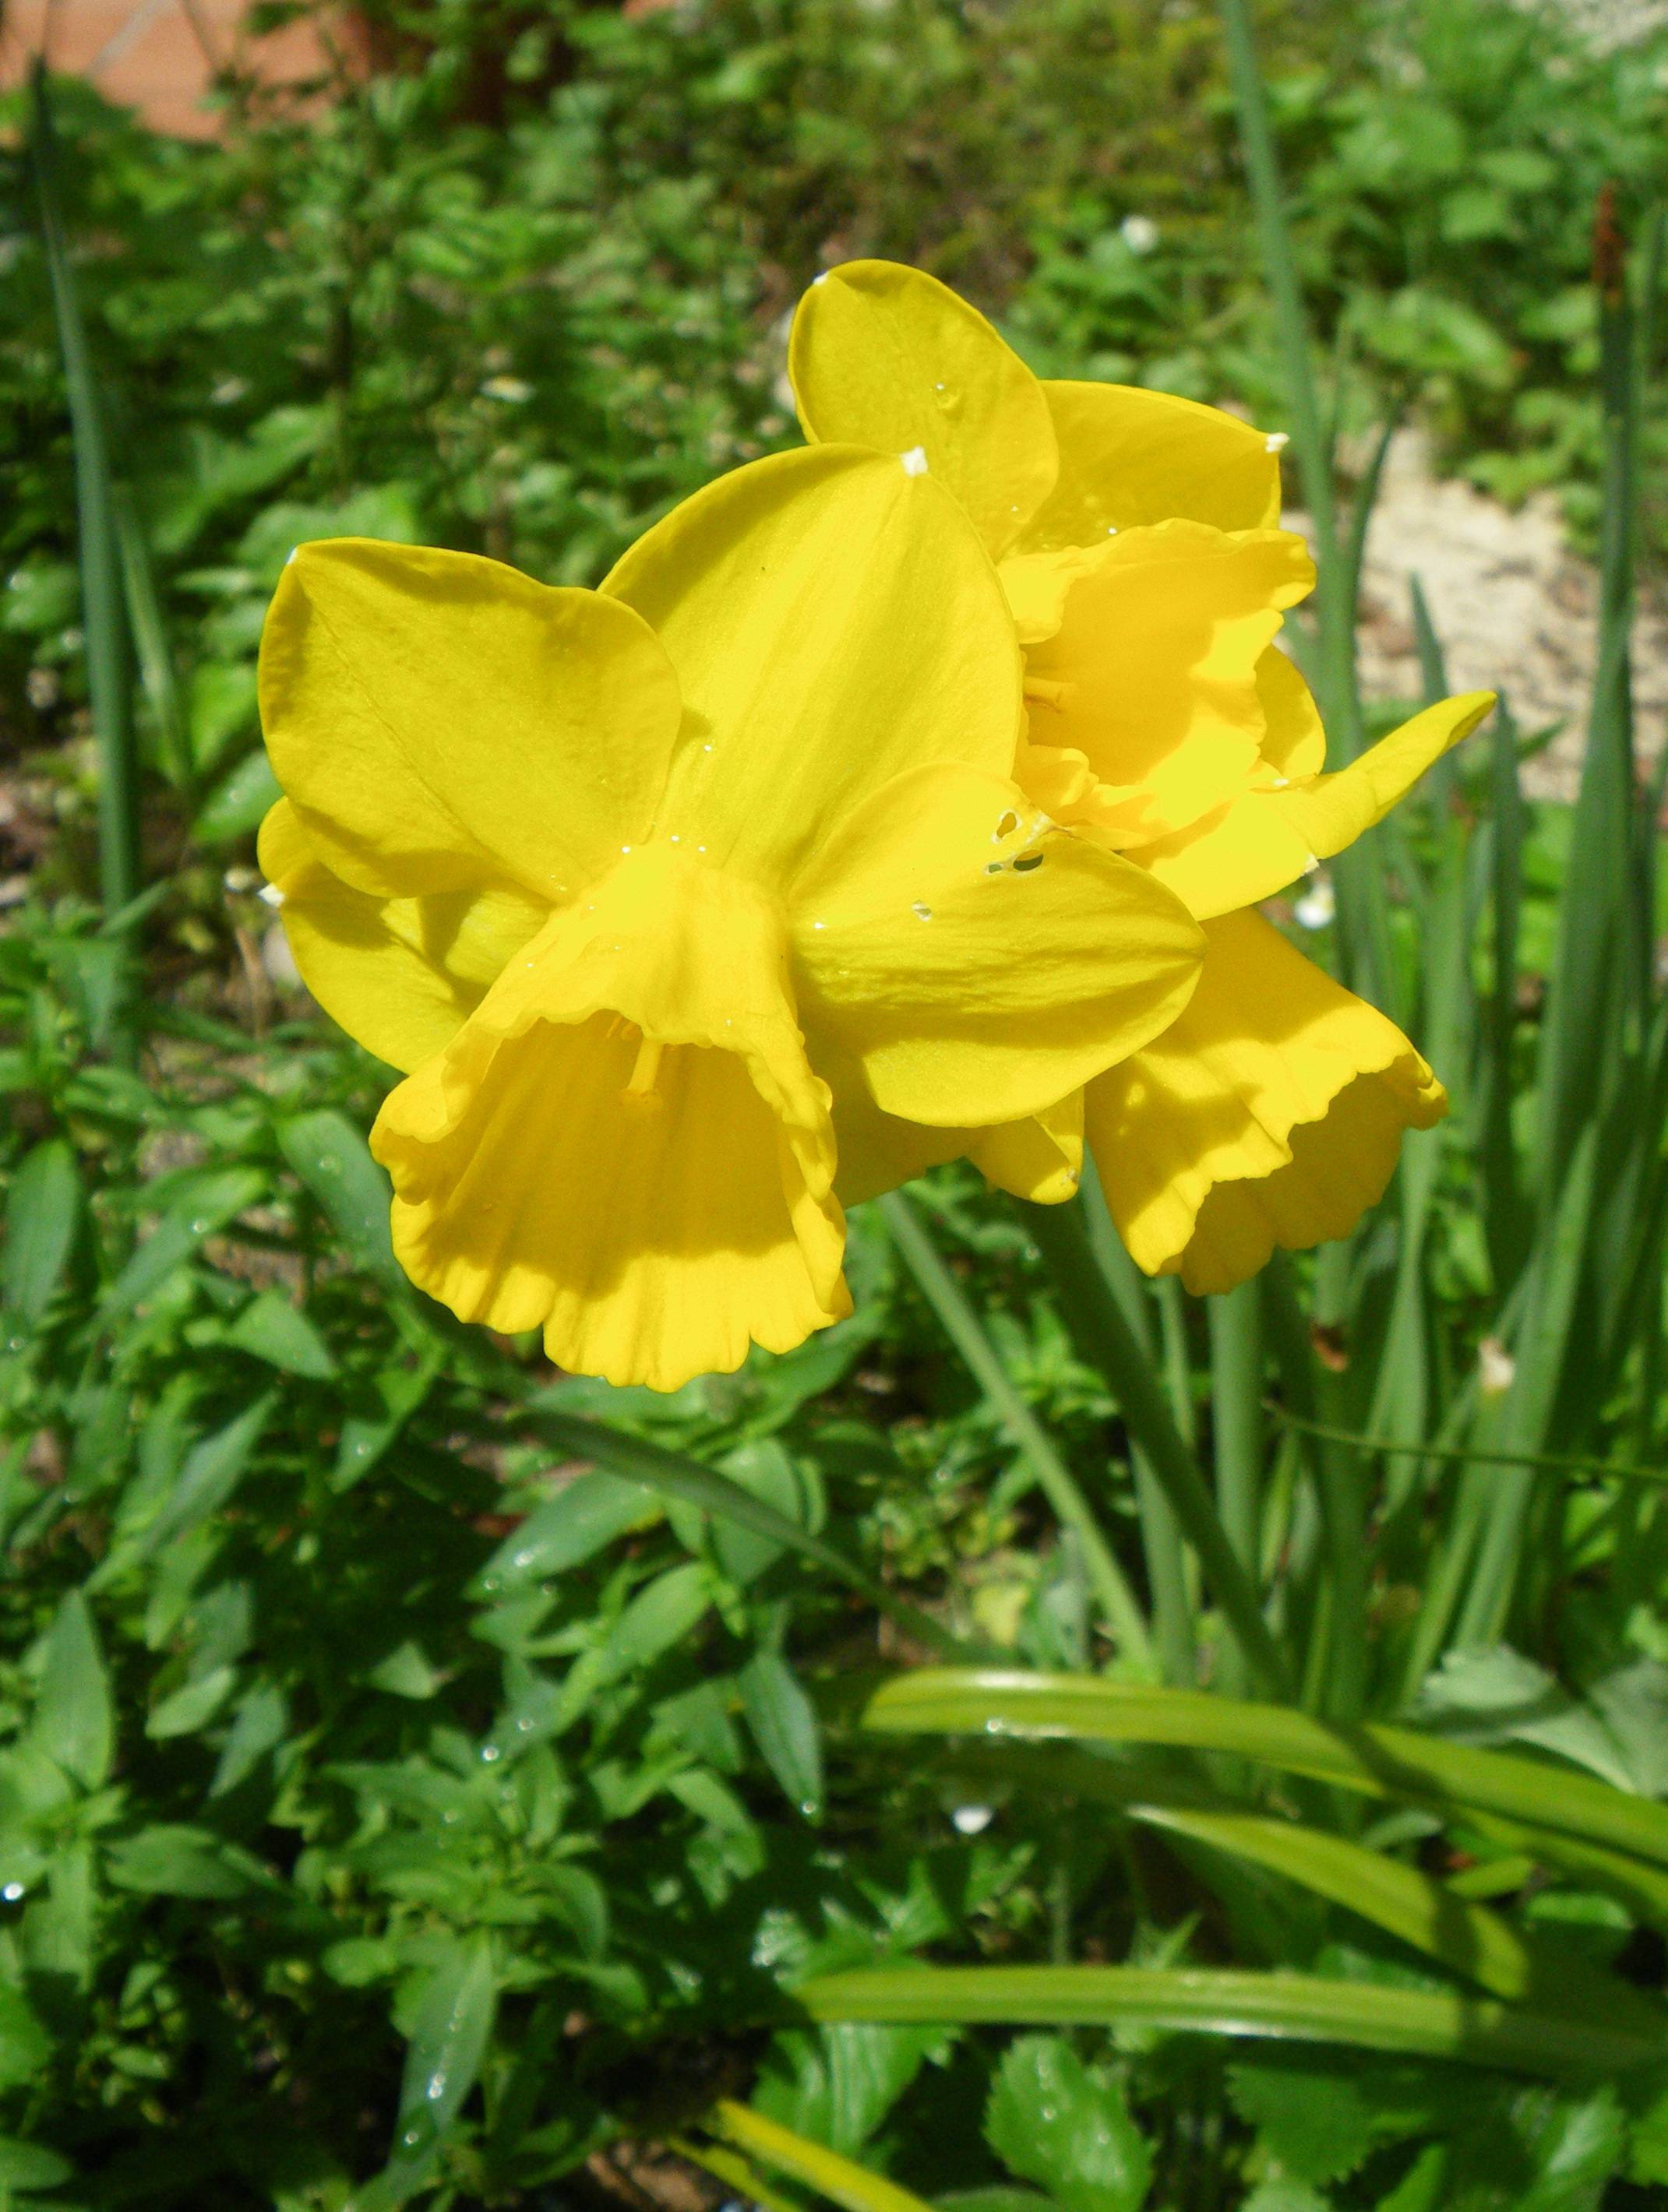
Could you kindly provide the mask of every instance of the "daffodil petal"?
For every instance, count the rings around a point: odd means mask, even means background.
[[[314,998],[349,1035],[393,1066],[409,1071],[449,1043],[495,977],[544,924],[549,909],[510,883],[399,899],[380,897],[349,884],[318,859],[289,800],[279,800],[268,813],[259,843],[261,866],[283,898],[281,921],[301,977]]]
[[[1021,717],[1020,655],[994,569],[964,514],[931,479],[908,476],[897,462],[848,447],[823,447],[788,453],[734,471],[685,503],[628,552],[604,586],[651,623],[675,665],[686,707],[685,726],[658,818],[658,831],[774,890],[787,884],[842,817],[900,771],[933,759],[960,760],[1006,774],[1013,762]]]
[[[1178,896],[1199,920],[1209,919],[1271,896],[1382,819],[1432,763],[1474,729],[1495,703],[1493,693],[1473,693],[1452,697],[1422,711],[1341,771],[1284,789],[1252,789],[1188,830],[1130,854]]]
[[[812,441],[864,445],[890,454],[915,456],[964,505],[995,556],[1007,549],[1052,488],[1058,460],[1050,408],[1037,379],[977,311],[932,276],[901,264],[872,260],[847,263],[826,273],[804,295],[794,319],[789,346],[789,374],[803,429]]]
[[[1060,456],[1055,489],[1032,518],[1018,545],[1021,552],[1041,551],[1098,543],[1114,532],[1178,517],[1235,532],[1276,524],[1281,511],[1280,444],[1224,411],[1165,392],[1099,383],[1050,380],[1041,386],[1052,418]]]
[[[628,855],[589,900],[556,915],[495,985],[452,1042],[391,1093],[373,1130],[372,1148],[394,1178],[394,1248],[412,1278],[463,1318],[511,1331],[542,1326],[550,1357],[566,1369],[670,1390],[699,1372],[733,1370],[753,1341],[784,1352],[850,1309],[841,1276],[843,1219],[831,1191],[835,1157],[826,1089],[811,1074],[783,979],[780,922],[758,894],[661,845]]]
[[[1031,740],[1036,746],[1074,749],[1086,757],[1103,785],[1087,818],[1120,847],[1145,844],[1195,822],[1246,787],[1259,759],[1268,726],[1257,671],[1288,608],[1312,587],[1313,566],[1301,539],[1281,530],[1227,533],[1202,524],[1175,521],[1129,532],[1107,543],[1068,592],[1056,633],[1027,648],[1026,680]]]
[[[1045,821],[1007,779],[943,764],[901,775],[837,834],[794,888],[789,923],[807,1035],[831,1034],[861,1064],[872,1099],[886,1112],[940,1128],[1013,1121],[1041,1111],[1166,1026],[1191,990],[1202,941],[1186,915],[1141,871]]]
[[[968,1146],[969,1156],[991,1184],[1024,1200],[1042,1204],[1065,1203],[1076,1194],[1081,1181],[1085,1127],[1084,1093],[1079,1090],[1042,1114],[976,1133]]]
[[[1287,784],[1318,775],[1324,767],[1325,734],[1318,708],[1306,680],[1291,659],[1276,646],[1270,646],[1256,665],[1256,684],[1266,724],[1261,760],[1270,778],[1284,778]]]
[[[1406,1129],[1432,1126],[1446,1110],[1445,1092],[1414,1047],[1383,1015],[1332,981],[1257,915],[1245,911],[1208,924],[1206,961],[1198,987],[1180,1018],[1160,1039],[1087,1087],[1087,1133],[1110,1207],[1129,1252],[1148,1273],[1178,1272],[1193,1292],[1224,1291],[1260,1269],[1276,1244],[1297,1249],[1345,1233],[1386,1188]]]
[[[648,828],[679,723],[678,686],[662,647],[631,610],[590,592],[546,587],[497,562],[463,554],[344,538],[302,545],[287,566],[267,617],[260,658],[261,716],[273,768],[323,860],[352,884],[386,896],[458,889],[488,877],[513,878],[553,903],[576,889]]]

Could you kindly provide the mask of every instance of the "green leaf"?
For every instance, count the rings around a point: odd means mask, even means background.
[[[928,2212],[922,2201],[899,2186],[755,2111],[728,2100],[718,2101],[705,2124],[742,2149],[813,2190],[847,2212]]]
[[[132,1310],[193,1255],[204,1238],[223,1228],[227,1222],[263,1197],[269,1188],[266,1175],[249,1168],[213,1171],[192,1180],[168,1207],[150,1235],[141,1243],[105,1297],[106,1318],[113,1319]]]
[[[1065,2039],[1053,2034],[1021,2037],[1010,2046],[999,2069],[986,2109],[983,2130],[992,2148],[1012,2172],[1045,2189],[1065,2212],[1139,2212],[1151,2179],[1152,2154],[1130,2115],[1121,2087],[1108,2073],[1086,2066]]]
[[[82,1592],[74,1589],[65,1596],[45,1640],[40,1687],[32,1729],[33,1741],[57,1765],[89,1790],[100,1788],[108,1776],[114,1743],[114,1712],[109,1680],[89,1609]]]
[[[196,1734],[213,1719],[236,1685],[236,1668],[224,1664],[180,1688],[155,1705],[146,1723],[146,1735],[158,1741]]]
[[[632,1481],[730,1521],[800,1553],[837,1577],[929,1648],[951,1657],[971,1656],[965,1646],[932,1616],[903,1601],[836,1547],[801,1527],[737,1483],[697,1462],[593,1421],[551,1411],[539,1411],[531,1425],[550,1440]]]
[[[0,2088],[17,2087],[28,2081],[51,2061],[53,2045],[21,1991],[11,1982],[0,1981]]]
[[[173,1541],[225,1504],[244,1474],[276,1401],[271,1394],[261,1397],[216,1431],[195,1445],[186,1456],[178,1479],[157,1516],[142,1533],[141,1546],[149,1554]]]
[[[821,1809],[824,1785],[820,1734],[816,1714],[791,1668],[778,1655],[760,1651],[743,1668],[738,1679],[746,1721],[762,1754],[789,1802],[808,1818],[814,1818]]]
[[[241,1898],[262,1885],[257,1863],[208,1830],[184,1824],[155,1824],[112,1844],[106,1861],[109,1879],[115,1887],[137,1893],[214,1901]]]
[[[491,1557],[478,1577],[478,1588],[489,1594],[554,1577],[586,1560],[626,1532],[660,1517],[661,1509],[640,1486],[594,1468],[568,1482],[523,1522]]]
[[[40,1320],[61,1283],[73,1248],[83,1205],[82,1183],[71,1146],[61,1138],[40,1142],[28,1152],[14,1176],[7,1206],[5,1244],[0,1258],[0,1302],[20,1319],[32,1323]]]
[[[393,2145],[387,2165],[357,2198],[362,2212],[374,2212],[403,2203],[431,2169],[465,2100],[476,2082],[496,2013],[497,1990],[489,1942],[479,1935],[447,1942],[419,2001],[406,2053]]]
[[[226,1343],[289,1373],[312,1379],[326,1380],[337,1372],[336,1362],[323,1339],[309,1320],[278,1290],[270,1289],[259,1294],[244,1310],[225,1335]]]
[[[393,1255],[390,1224],[392,1188],[386,1173],[373,1159],[362,1134],[345,1116],[332,1109],[322,1109],[286,1121],[278,1129],[278,1144],[289,1165],[313,1195],[362,1267],[390,1281],[404,1283],[405,1278]]]
[[[0,2188],[53,2189],[75,2178],[75,2170],[70,2161],[51,2149],[7,2137],[0,2137]]]
[[[1178,2031],[1319,2041],[1543,2072],[1610,2070],[1668,2059],[1668,2042],[1612,2027],[1461,1996],[1282,1972],[1095,1966],[865,1968],[807,1980],[792,1990],[793,2000],[816,2020],[1064,2026],[1130,2024]]]
[[[944,2031],[934,2026],[885,2027],[849,2023],[825,2027],[813,2032],[788,2029],[776,2038],[764,2060],[752,2100],[756,2111],[844,2154],[860,2152],[916,2077],[927,2057],[945,2042]]]
[[[894,1678],[872,1695],[862,1711],[863,1726],[883,1730],[971,1733],[1165,1744],[1230,1752],[1378,1796],[1402,1797],[1445,1808],[1474,1808],[1668,1864],[1668,1810],[1563,1768],[1445,1742],[1398,1727],[1325,1723],[1296,1709],[1227,1699],[1189,1691],[1111,1683],[1094,1677],[984,1669],[922,1668]]]
[[[1365,2161],[1379,2137],[1378,2112],[1369,2077],[1288,2059],[1271,2063],[1242,2064],[1228,2069],[1227,2083],[1231,2100],[1243,2120],[1259,2130],[1264,2147],[1296,2181],[1322,2184],[1346,2178]]]
[[[211,846],[228,843],[253,834],[282,792],[264,750],[257,750],[247,755],[216,787],[198,814],[192,824],[192,837],[197,843]]]

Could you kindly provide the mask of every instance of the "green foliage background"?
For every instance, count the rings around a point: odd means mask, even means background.
[[[290,546],[354,532],[484,550],[552,580],[591,581],[643,525],[715,472],[794,436],[782,386],[782,317],[825,260],[892,252],[969,291],[1044,372],[1145,381],[1284,419],[1278,334],[1249,245],[1249,217],[1214,18],[1157,0],[720,0],[625,17],[603,7],[378,6],[368,16],[376,72],[302,118],[228,87],[225,143],[158,142],[73,85],[56,87],[65,220],[155,624],[136,623],[146,877],[145,993],[125,1009],[123,939],[100,922],[73,447],[32,185],[20,141],[3,154],[0,213],[0,732],[8,868],[31,878],[0,929],[0,2203],[374,2212],[678,2201],[654,2144],[710,2156],[715,2098],[742,2099],[798,2134],[960,2212],[1586,2212],[1650,2204],[1668,2190],[1668,2048],[1652,1997],[1662,1978],[1668,1875],[1511,1831],[1471,1800],[1367,1802],[1236,1751],[1106,1755],[1093,1771],[864,1726],[861,1692],[882,1671],[934,1656],[899,1605],[924,1607],[941,1640],[1031,1670],[1121,1671],[1036,1456],[1001,1394],[971,1387],[893,1222],[852,1225],[855,1318],[784,1358],[669,1399],[553,1378],[530,1343],[454,1326],[393,1267],[384,1191],[361,1136],[384,1073],[271,1000],[247,836],[271,793],[254,742],[253,657],[269,590]],[[1264,27],[1295,240],[1339,416],[1416,414],[1448,463],[1506,496],[1556,487],[1574,531],[1596,540],[1607,445],[1594,392],[1601,341],[1588,252],[1600,185],[1640,228],[1668,167],[1668,44],[1598,58],[1547,18],[1486,3],[1281,9]],[[1257,1296],[1251,1404],[1261,1515],[1253,1560],[1306,1699],[1330,1711],[1343,1602],[1318,1458],[1260,1400],[1457,1449],[1470,1441],[1660,1466],[1660,1242],[1645,1243],[1643,1306],[1549,1381],[1532,1437],[1469,1421],[1537,1170],[1537,991],[1571,972],[1567,810],[1498,808],[1484,750],[1380,856],[1396,893],[1383,981],[1427,1041],[1445,1021],[1459,1110],[1417,1253],[1418,1359],[1392,1316],[1413,1237],[1395,1195],[1344,1256],[1347,1280],[1282,1269]],[[1464,1562],[1460,1472],[1372,1461],[1371,1559],[1352,1663],[1367,1712],[1533,1760],[1550,1819],[1579,1771],[1647,1806],[1668,1793],[1668,1569],[1653,1492],[1576,1478],[1527,1523],[1505,1627],[1418,1656],[1421,1593],[1443,1542]],[[1090,1498],[1123,1571],[1145,1590],[1162,1557],[1141,1455],[1155,1448],[1071,1326],[1035,1226],[956,1171],[922,1206],[954,1295]],[[1287,2048],[1064,2008],[1023,2033],[963,2023],[816,2024],[783,1991],[849,1968],[1062,1964],[1283,1971],[1366,1993],[1349,2033]],[[1133,1307],[1172,1424],[1220,1480],[1229,1428],[1220,1314],[1165,1294]],[[750,1525],[588,1462],[578,1420],[722,1474],[775,1515]],[[1521,1960],[1523,1998],[1568,2061],[1524,2069],[1487,2040],[1492,1899]],[[1196,1561],[1180,1564],[1199,1677],[1245,1688]],[[1377,1998],[1464,1992],[1457,2026],[1378,2048]],[[1641,1180],[1603,1188],[1659,1216],[1660,1094],[1626,1094]],[[1667,443],[1647,412],[1634,461],[1647,561],[1661,551]],[[1284,1318],[1342,1316],[1363,1348],[1336,1387]],[[1224,1806],[1281,1822],[1283,1860],[1263,1863],[1205,1827]],[[1375,1911],[1361,1861],[1329,1891],[1307,1844],[1317,1834],[1395,1870]],[[1615,1321],[1585,1275],[1563,1314],[1565,1346]],[[1623,2071],[1581,2038],[1611,2027],[1646,2057]],[[805,2176],[751,2180],[762,2203],[811,2201]],[[1425,953],[1455,942],[1451,1004]]]

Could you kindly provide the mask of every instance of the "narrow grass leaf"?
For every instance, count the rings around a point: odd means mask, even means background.
[[[818,2192],[845,2212],[929,2212],[922,2200],[895,2184],[737,2101],[721,2099],[708,2117],[707,2126],[746,2153]]]

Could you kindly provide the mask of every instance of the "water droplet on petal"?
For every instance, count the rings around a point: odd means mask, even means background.
[[[921,921],[928,921],[933,918],[931,908],[923,902],[916,901],[912,904],[912,911]]]
[[[918,445],[904,452],[899,458],[905,475],[913,477],[928,474],[928,460],[924,448]]]

